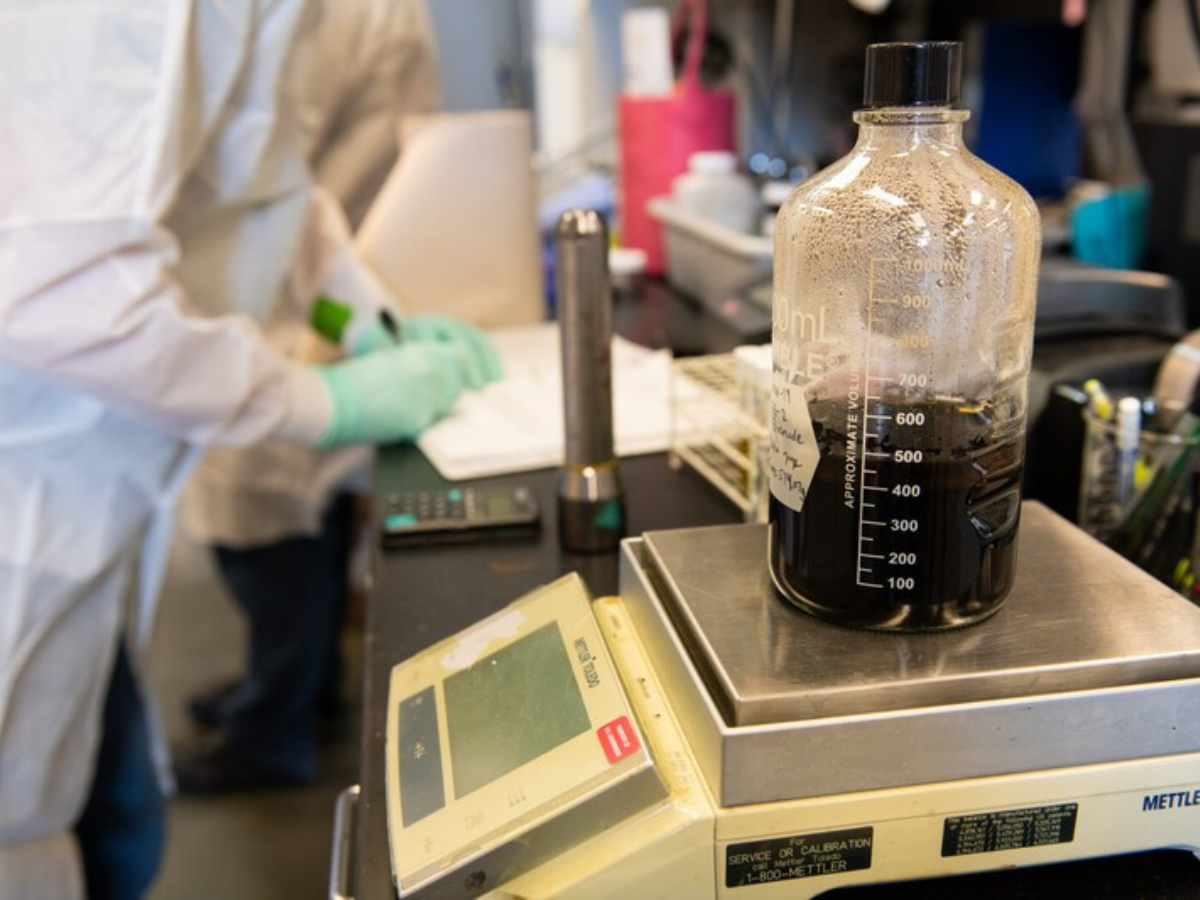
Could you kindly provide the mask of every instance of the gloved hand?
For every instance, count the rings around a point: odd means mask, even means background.
[[[310,323],[314,330],[346,348],[356,357],[395,347],[405,341],[459,345],[466,363],[465,386],[475,390],[502,377],[502,365],[492,343],[481,330],[463,321],[437,314],[420,314],[400,319],[386,306],[380,307],[376,313],[368,315],[330,297],[320,296],[314,303]]]
[[[415,438],[451,409],[463,387],[472,361],[460,345],[452,344],[408,342],[401,345],[317,368],[332,396],[334,413],[332,423],[316,444],[326,447],[352,443],[386,443]]]
[[[468,387],[477,389],[500,378],[503,373],[501,362],[489,338],[478,328],[463,321],[438,314],[419,314],[403,318],[401,325],[404,340],[423,343],[455,344],[464,347],[469,360]]]

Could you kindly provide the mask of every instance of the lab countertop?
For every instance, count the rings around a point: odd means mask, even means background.
[[[364,660],[364,710],[360,778],[361,789],[353,842],[354,896],[360,900],[396,897],[390,874],[384,787],[384,742],[388,680],[392,666],[567,572],[579,572],[595,597],[617,592],[617,554],[573,555],[559,549],[555,519],[554,471],[544,470],[481,480],[475,484],[526,485],[536,494],[543,514],[538,536],[462,544],[440,544],[378,553],[376,582],[367,613]],[[1086,898],[1097,900],[1194,898],[1200,894],[1200,860],[1187,851],[1163,851],[908,883],[837,889],[826,896],[856,900],[940,900],[944,898]],[[622,460],[629,532],[736,522],[740,516],[733,506],[690,470],[672,471],[663,453]],[[694,353],[726,351],[739,342],[736,334],[710,321],[697,309],[679,308],[665,290],[652,286],[646,302],[617,308],[617,328],[623,335],[651,347],[668,346]],[[378,508],[394,492],[443,488],[447,484],[414,446],[386,447],[380,454],[377,478]]]
[[[436,545],[381,552],[366,627],[364,721],[355,858],[358,900],[394,897],[387,840],[384,786],[384,741],[388,679],[391,666],[508,604],[529,591],[573,570],[581,573],[594,597],[617,591],[617,554],[585,556],[564,553],[559,547],[555,522],[554,472],[545,470],[483,480],[480,484],[528,485],[538,497],[543,516],[539,536],[456,545]],[[909,883],[839,889],[827,895],[848,900],[935,900],[964,897],[1045,900],[1078,897],[1100,900],[1195,898],[1200,890],[1200,860],[1184,851],[1164,851]],[[630,532],[737,522],[736,510],[690,470],[671,471],[663,454],[623,460]],[[377,488],[381,499],[396,491],[440,488],[446,484],[415,447],[397,447],[381,452]]]

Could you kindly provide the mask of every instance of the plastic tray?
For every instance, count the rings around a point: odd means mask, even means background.
[[[744,290],[771,270],[773,255],[773,238],[741,233],[683,209],[666,197],[651,199],[647,207],[652,217],[663,224],[667,279],[673,287],[697,299],[711,301],[720,301]]]

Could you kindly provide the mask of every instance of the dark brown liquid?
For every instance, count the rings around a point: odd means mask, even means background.
[[[800,512],[794,511],[771,496],[770,564],[775,583],[789,600],[823,618],[873,628],[928,629],[952,627],[977,621],[993,613],[1011,588],[1014,575],[1023,445],[1020,437],[995,440],[987,415],[977,409],[964,415],[961,404],[921,404],[928,425],[918,433],[910,429],[911,446],[875,439],[868,446],[886,455],[857,460],[875,470],[862,482],[854,478],[854,497],[847,503],[846,442],[843,411],[815,406],[811,409],[822,455]],[[920,461],[902,460],[896,450],[920,450]],[[882,524],[859,526],[862,499],[873,506],[861,511],[863,520]],[[857,490],[863,482],[883,490]],[[904,429],[895,429],[897,441],[903,441]]]

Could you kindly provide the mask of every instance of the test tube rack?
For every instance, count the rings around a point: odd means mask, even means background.
[[[669,464],[676,471],[687,465],[716,488],[741,510],[747,522],[765,522],[766,503],[765,466],[769,443],[768,432],[769,390],[757,373],[751,371],[732,353],[674,359],[671,367]]]

